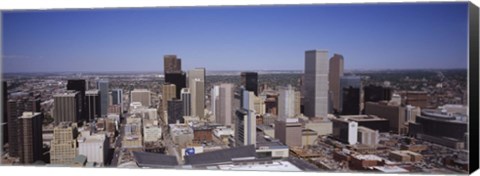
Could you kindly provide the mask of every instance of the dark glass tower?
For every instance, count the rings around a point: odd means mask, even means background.
[[[241,75],[241,85],[244,86],[247,91],[253,91],[256,96],[258,96],[258,73],[254,72],[242,72]]]

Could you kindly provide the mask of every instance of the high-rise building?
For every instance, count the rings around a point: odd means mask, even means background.
[[[340,82],[340,105],[341,105],[340,109],[337,109],[341,114],[346,115],[357,115],[361,113],[361,106],[362,106],[361,102],[363,102],[361,99],[361,81],[360,77],[356,76],[342,76]]]
[[[216,104],[218,99],[220,86],[218,85],[214,85],[212,89],[211,90],[210,97],[211,109],[212,115],[216,118],[217,118],[216,111]]]
[[[111,93],[112,97],[112,105],[120,105],[120,109],[122,113],[123,111],[123,105],[124,107],[123,100],[123,90],[119,88],[115,89],[113,89]]]
[[[23,112],[27,111],[30,112],[40,112],[40,104],[39,99],[28,99],[28,97],[19,97],[21,98],[12,99],[6,102],[6,107],[8,125],[7,129],[8,133],[9,149],[9,155],[13,157],[19,157],[19,145],[18,140],[19,136],[19,116],[22,116]]]
[[[214,101],[217,101],[215,105],[216,107],[215,112],[216,110],[216,122],[226,126],[231,126],[233,123],[232,119],[233,113],[233,107],[234,89],[234,85],[229,83],[224,83],[219,85],[219,93],[218,98]]]
[[[304,85],[305,92],[304,99],[304,106],[305,110],[304,114],[308,117],[327,117],[328,111],[328,94],[329,82],[328,80],[329,68],[328,51],[320,50],[311,50],[305,52],[305,62]]]
[[[364,103],[368,102],[372,102],[387,101],[391,99],[392,93],[391,88],[387,87],[372,85],[368,85],[363,88],[364,92]]]
[[[51,143],[50,154],[50,164],[71,164],[76,156],[78,155],[78,147],[76,139],[78,135],[78,132],[75,126],[72,126],[72,123],[63,122],[65,123],[59,123],[59,125],[54,128],[53,135],[53,139]]]
[[[294,108],[294,115],[296,116],[301,114],[301,92],[299,91],[295,91],[295,95]]]
[[[197,116],[201,119],[205,118],[204,117],[205,99],[205,68],[196,68],[194,69],[189,71],[188,74],[188,86],[191,92],[191,108],[192,108],[191,112],[192,116]]]
[[[344,74],[344,59],[342,55],[338,54],[334,54],[334,55],[331,59],[330,57],[329,66],[329,91],[333,93],[331,98],[332,102],[332,107],[333,109],[338,111],[341,107],[340,100],[341,102],[340,95],[341,94],[340,81],[341,78]]]
[[[86,100],[87,104],[86,108],[87,114],[87,118],[91,121],[101,116],[100,111],[101,108],[99,90],[97,89],[92,89],[87,91],[86,90],[85,96],[86,94]]]
[[[164,74],[171,73],[180,72],[181,70],[181,60],[179,57],[178,59],[176,55],[165,55],[164,58]]]
[[[237,146],[252,145],[256,145],[256,117],[254,109],[254,101],[255,95],[253,91],[243,90],[241,98],[241,107],[236,111],[235,134],[235,145]]]
[[[342,142],[352,145],[356,144],[358,140],[358,123],[353,121],[351,121],[344,119],[341,118],[337,119],[331,119],[331,120],[333,124],[333,128],[332,137]]]
[[[53,116],[56,122],[81,122],[81,113],[80,109],[81,103],[82,103],[80,98],[81,94],[79,92],[75,91],[67,91],[67,92],[60,94],[58,94],[54,95],[54,109]]]
[[[176,97],[180,97],[181,90],[182,88],[186,88],[186,73],[181,71],[180,72],[166,73],[165,76],[165,83],[167,83],[174,84],[176,87]]]
[[[184,123],[184,120],[183,115],[184,117],[183,110],[183,101],[181,100],[169,100],[168,103],[168,111],[167,109],[168,117],[168,124],[171,124],[176,123],[177,119],[180,123]]]
[[[97,83],[97,88],[100,92],[101,110],[101,116],[106,116],[108,112],[109,98],[109,81],[107,80],[99,80]]]
[[[248,91],[253,91],[256,97],[257,95],[258,97],[258,73],[254,72],[242,72],[241,75],[241,85]]]
[[[87,121],[89,120],[85,117],[87,116],[86,107],[85,93],[86,89],[86,81],[81,79],[75,79],[71,80],[68,80],[67,83],[67,90],[72,90],[76,91],[80,94],[79,99],[80,97],[80,104],[79,109],[81,116],[78,118],[82,120],[80,121],[87,120]]]
[[[7,97],[8,96],[7,89],[7,83],[8,82],[4,81],[2,83],[2,98],[1,103],[3,107],[2,110],[3,117],[2,118],[2,122],[0,123],[2,126],[1,125],[2,133],[2,139],[1,148],[2,154],[5,149],[3,148],[8,141],[8,122],[7,103],[8,100]]]
[[[182,88],[181,93],[181,99],[183,103],[183,110],[184,116],[191,116],[191,94],[189,88]]]
[[[392,105],[387,103],[387,102],[382,101],[380,102],[367,102],[365,105],[365,114],[379,116],[377,117],[388,119],[390,128],[390,132],[391,131],[398,134],[406,134],[407,130],[407,126],[405,123],[405,112],[406,114],[405,108],[400,106],[401,105]]]
[[[29,164],[33,163],[36,161],[41,160],[43,154],[42,152],[43,146],[42,129],[43,113],[35,112],[23,112],[22,116],[18,117],[18,140],[18,152],[20,160],[20,163]]]
[[[131,99],[130,97],[130,101],[133,102],[140,102],[142,105],[143,106],[149,107],[151,104],[151,92],[149,90],[145,89],[135,89],[130,92]]]
[[[300,123],[298,118],[279,118],[279,119],[275,121],[275,138],[278,138],[281,142],[290,147],[302,146],[302,124]]]
[[[294,88],[290,85],[286,86],[288,87],[280,87],[279,90],[279,97],[278,106],[279,114],[278,112],[279,117],[286,118],[295,116],[295,92]]]
[[[161,103],[163,110],[161,111],[167,111],[168,109],[168,101],[178,98],[176,96],[176,88],[174,84],[169,84],[167,83],[162,85],[162,105]]]

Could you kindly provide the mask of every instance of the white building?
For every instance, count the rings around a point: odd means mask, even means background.
[[[220,90],[220,86],[218,85],[214,85],[214,86],[211,90],[211,95],[210,99],[211,107],[211,111],[214,117],[216,118],[217,114],[216,116],[216,105],[217,101],[216,100],[218,99]]]
[[[279,88],[279,93],[278,108],[279,112],[277,116],[286,118],[295,116],[295,92],[294,88],[290,85],[286,86],[288,87],[283,87]]]
[[[243,90],[242,95],[242,101],[243,107],[242,107],[236,111],[236,117],[237,119],[235,125],[235,142],[237,146],[256,144],[256,117],[254,107],[254,100],[256,96],[253,91]]]
[[[143,134],[144,132],[143,138],[144,136],[144,142],[155,142],[160,140],[162,135],[162,131],[160,127],[151,125],[150,125],[143,127]]]
[[[360,144],[371,145],[369,146],[374,146],[378,145],[379,141],[379,131],[377,130],[373,130],[365,127],[359,126],[361,127],[358,127],[358,141]]]
[[[78,146],[79,151],[79,155],[85,155],[87,158],[87,162],[94,162],[100,164],[100,165],[105,164],[107,158],[109,146],[108,139],[105,134],[94,134],[94,135],[83,137],[79,137],[78,141],[79,147]]]
[[[311,50],[305,52],[305,62],[304,85],[304,94],[305,116],[312,117],[327,117],[328,111],[328,96],[329,82],[328,78],[329,70],[329,64],[328,51],[322,50]]]

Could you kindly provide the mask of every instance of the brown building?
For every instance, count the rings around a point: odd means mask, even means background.
[[[177,55],[165,55],[164,58],[164,73],[171,73],[180,72],[181,70],[181,59],[176,56]]]
[[[407,129],[408,127],[405,122],[405,108],[400,106],[394,105],[389,105],[387,102],[383,101],[381,102],[367,102],[365,105],[365,113],[369,115],[375,115],[381,118],[387,119],[389,121],[390,131],[400,134],[405,134],[407,133]]]
[[[42,128],[43,114],[36,112],[23,112],[22,116],[18,117],[18,127],[19,131],[18,136],[19,152],[20,163],[29,164],[33,163],[38,160],[42,159],[43,140],[42,135]]]
[[[299,123],[297,118],[288,118],[284,119],[278,119],[275,123],[275,138],[278,138],[281,142],[290,147],[302,146],[302,130],[301,123]]]
[[[9,151],[9,155],[13,157],[19,157],[19,132],[20,134],[19,127],[19,117],[22,116],[24,111],[33,112],[40,112],[40,99],[30,99],[30,100],[26,97],[16,99],[5,102],[7,108],[6,110],[8,122],[8,131]]]
[[[195,142],[199,142],[200,143],[206,141],[212,141],[213,139],[213,128],[206,126],[201,126],[203,127],[198,127],[193,129],[194,133],[194,137],[193,141]]]
[[[267,95],[267,97],[265,101],[266,111],[266,113],[269,113],[275,116],[279,115],[278,114],[278,109],[277,111],[278,103],[278,95]]]
[[[402,98],[403,99],[405,104],[408,105],[410,105],[422,108],[427,108],[429,107],[428,102],[428,93],[424,91],[401,91],[403,92],[398,92],[398,93]]]
[[[366,170],[370,167],[379,166],[383,166],[385,163],[385,161],[377,156],[375,155],[353,155],[355,156],[351,156],[351,159],[349,163],[349,168],[355,170]]]
[[[408,150],[405,150],[401,151],[391,151],[389,155],[389,158],[392,160],[400,162],[418,162],[422,160],[423,158],[424,157],[420,154]]]
[[[330,59],[329,64],[329,89],[332,93],[333,109],[339,110],[341,105],[340,104],[340,79],[344,74],[344,59],[342,55],[338,54],[334,54],[334,56]]]

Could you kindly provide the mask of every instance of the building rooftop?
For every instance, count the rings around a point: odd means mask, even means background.
[[[175,156],[173,156],[162,154],[157,153],[143,152],[133,151],[133,154],[136,162],[138,166],[142,167],[157,168],[173,167],[178,165],[179,164]]]
[[[244,146],[238,147],[225,149],[208,152],[196,154],[194,155],[185,156],[185,164],[188,165],[204,165],[204,166],[222,163],[231,162],[235,158],[256,157],[255,145],[246,145],[248,146]]]
[[[352,121],[360,122],[369,121],[388,121],[387,119],[381,118],[377,116],[373,115],[341,115],[340,118]]]
[[[237,164],[219,165],[217,169],[224,170],[236,170],[240,171],[244,170],[263,171],[303,171],[297,167],[293,164],[288,161],[272,161],[274,162],[269,162],[261,163],[253,162],[249,163]]]
[[[398,173],[409,172],[409,171],[405,169],[398,166],[374,166],[373,168],[376,170],[386,173]]]
[[[23,112],[22,116],[21,116],[18,118],[27,119],[32,118],[36,116],[42,114],[38,112]]]

